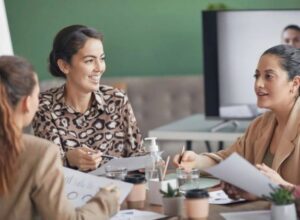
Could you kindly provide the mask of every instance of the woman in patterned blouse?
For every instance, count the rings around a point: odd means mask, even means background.
[[[80,25],[74,25],[63,28],[57,35],[54,40],[52,50],[49,56],[49,70],[53,76],[66,78],[66,82],[62,87],[54,88],[40,94],[40,98],[39,109],[34,119],[33,126],[34,131],[37,136],[48,139],[59,146],[64,165],[84,171],[95,169],[107,161],[108,159],[100,155],[107,154],[118,157],[127,157],[145,152],[142,146],[142,138],[131,106],[126,95],[119,90],[106,85],[100,85],[100,80],[106,68],[102,34],[91,28]]]

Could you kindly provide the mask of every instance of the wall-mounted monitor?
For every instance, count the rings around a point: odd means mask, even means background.
[[[208,118],[239,119],[248,119],[256,117],[261,111],[256,106],[256,96],[254,90],[254,74],[259,59],[262,53],[267,49],[276,45],[281,44],[281,35],[284,28],[288,25],[293,24],[300,25],[300,9],[298,10],[249,10],[227,11],[203,11],[202,15],[204,62],[205,115]]]

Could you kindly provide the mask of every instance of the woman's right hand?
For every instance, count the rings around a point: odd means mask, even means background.
[[[80,147],[72,149],[66,152],[66,155],[69,165],[73,167],[77,167],[79,170],[83,171],[92,170],[96,169],[99,165],[102,159],[101,155],[103,154],[100,151],[94,150],[85,146],[81,147]]]
[[[174,165],[177,167],[181,167],[188,170],[194,168],[195,168],[196,164],[196,160],[198,156],[195,152],[191,151],[185,151],[183,154],[183,155],[178,154],[174,156],[173,161]],[[182,155],[181,161],[179,164],[179,159]]]

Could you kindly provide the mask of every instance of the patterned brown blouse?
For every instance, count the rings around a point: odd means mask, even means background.
[[[93,92],[93,100],[89,109],[84,113],[77,112],[65,103],[64,94],[65,85],[57,88],[53,88],[40,94],[40,98],[39,109],[34,118],[33,123],[33,127],[35,135],[49,140],[59,146],[64,165],[67,165],[65,156],[65,152],[71,149],[85,145],[93,149],[97,149],[106,154],[119,157],[128,157],[134,155],[141,154],[145,151],[142,145],[142,137],[130,104],[127,95],[119,90],[109,86],[101,85],[98,91]],[[109,159],[103,158],[100,165],[104,164]]]

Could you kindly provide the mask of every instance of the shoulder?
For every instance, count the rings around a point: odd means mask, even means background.
[[[32,158],[32,155],[36,155],[36,159],[37,158],[41,159],[41,156],[44,160],[44,155],[47,154],[47,158],[51,157],[51,155],[56,157],[59,153],[58,151],[58,147],[56,145],[49,141],[32,135],[27,134],[23,134],[22,136],[22,140],[24,145],[24,150],[25,154],[31,155],[30,158]]]
[[[52,88],[48,90],[41,92],[39,96],[39,105],[40,109],[51,109],[53,106],[56,100],[60,100],[63,96],[64,88],[64,84],[63,86]]]
[[[123,91],[119,89],[115,88],[111,86],[105,85],[100,85],[99,89],[96,93],[101,96],[103,97],[104,101],[108,102],[109,101],[115,101],[119,100],[123,102],[127,102],[128,100],[127,94]]]

